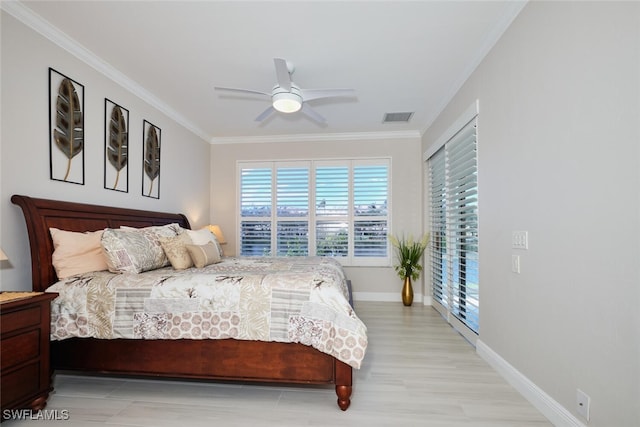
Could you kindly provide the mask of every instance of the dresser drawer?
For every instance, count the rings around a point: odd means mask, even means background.
[[[31,326],[36,326],[40,325],[41,317],[41,307],[38,305],[20,310],[2,314],[2,321],[0,325],[0,330],[3,335],[10,332],[23,328]]]
[[[40,362],[36,361],[15,371],[2,375],[2,382],[1,405],[3,409],[39,392],[40,388]]]
[[[40,353],[40,341],[41,333],[38,328],[29,332],[3,339],[1,343],[0,354],[0,362],[2,371],[15,365],[39,357]]]

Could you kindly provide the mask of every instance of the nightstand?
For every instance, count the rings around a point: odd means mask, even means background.
[[[0,330],[1,334],[0,353],[0,397],[2,413],[7,409],[20,409],[29,408],[35,410],[41,410],[46,406],[48,395],[52,390],[50,366],[50,315],[51,307],[50,302],[59,294],[53,293],[19,293],[5,292],[0,295],[5,302],[0,302]]]

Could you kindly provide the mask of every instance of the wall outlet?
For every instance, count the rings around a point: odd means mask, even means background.
[[[589,421],[590,403],[590,397],[585,393],[579,389],[577,389],[577,413],[583,417],[587,421]]]

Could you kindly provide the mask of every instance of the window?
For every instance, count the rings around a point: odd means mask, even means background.
[[[271,168],[256,166],[243,169],[241,175],[241,182],[242,192],[240,206],[242,219],[240,233],[242,237],[242,255],[263,255],[271,252],[271,222],[272,188]]]
[[[429,274],[433,300],[448,314],[477,334],[479,325],[478,208],[477,159],[477,112],[434,153],[428,157],[428,196],[431,242],[429,250],[430,268]]]
[[[238,164],[239,177],[240,227],[240,254],[246,256],[254,256],[274,254],[280,256],[300,256],[313,255],[337,257],[346,265],[389,265],[389,254],[387,238],[389,219],[389,159],[359,159],[355,160],[340,160],[264,162],[242,162]]]
[[[276,169],[276,204],[277,208],[276,221],[276,255],[281,256],[306,256],[309,252],[309,168],[302,166],[281,166]]]

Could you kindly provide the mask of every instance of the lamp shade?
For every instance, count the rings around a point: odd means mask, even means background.
[[[1,248],[0,249],[0,261],[7,260],[8,260],[8,258]]]
[[[218,243],[222,244],[226,244],[227,243],[219,225],[209,225],[204,228],[206,228],[214,234]]]

